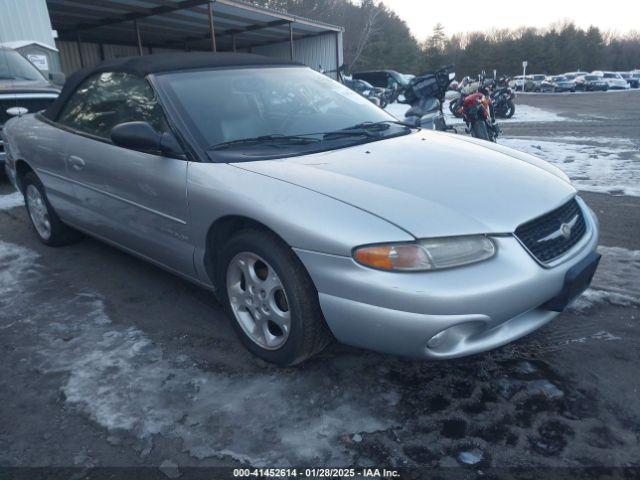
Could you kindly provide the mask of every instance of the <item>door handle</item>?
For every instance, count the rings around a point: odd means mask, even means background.
[[[82,170],[85,166],[85,162],[82,158],[75,156],[71,156],[68,158],[68,162],[72,169],[78,171]]]

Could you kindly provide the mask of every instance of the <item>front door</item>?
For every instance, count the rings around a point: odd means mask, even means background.
[[[66,154],[68,176],[74,184],[75,207],[74,218],[82,228],[186,275],[193,275],[193,247],[187,226],[187,210],[186,181],[188,161],[131,150],[114,145],[110,140],[111,129],[118,124],[131,121],[147,121],[159,132],[167,128],[162,111],[157,102],[153,91],[145,79],[125,73],[103,73],[89,78],[77,90],[61,113],[58,122],[69,130]]]

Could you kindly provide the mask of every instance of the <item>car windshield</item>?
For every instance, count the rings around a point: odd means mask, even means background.
[[[30,62],[17,52],[13,50],[0,49],[0,80],[15,80],[38,81],[44,80],[43,76]]]
[[[567,79],[563,76],[555,76],[551,78],[553,79],[551,80],[556,81],[564,81]]]
[[[349,144],[362,143],[411,132],[409,128],[362,96],[328,77],[305,67],[251,68],[219,69],[203,71],[175,72],[157,76],[157,81],[162,91],[166,92],[190,130],[197,138],[202,146],[222,161],[230,161],[228,157],[249,156],[253,159],[283,157],[343,147]]]
[[[584,77],[586,78],[584,79],[591,81],[595,81],[600,79],[600,77],[593,75],[588,75]]]

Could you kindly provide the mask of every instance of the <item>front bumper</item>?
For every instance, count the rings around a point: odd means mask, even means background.
[[[473,265],[441,271],[416,273],[394,273],[378,271],[362,267],[349,258],[295,249],[309,272],[319,293],[320,304],[327,323],[337,340],[350,345],[388,353],[422,358],[441,359],[454,358],[474,354],[507,344],[539,328],[557,316],[558,312],[547,310],[541,306],[562,292],[566,272],[596,250],[598,238],[597,221],[586,205],[580,200],[587,224],[585,239],[567,256],[567,260],[552,268],[546,268],[537,263],[512,235],[494,237],[499,252],[492,259]],[[447,330],[438,337],[432,337]]]

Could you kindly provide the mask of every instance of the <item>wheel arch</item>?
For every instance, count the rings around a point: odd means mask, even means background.
[[[22,159],[19,159],[15,161],[16,180],[16,184],[20,192],[24,193],[24,189],[23,180],[26,174],[30,172],[37,176],[35,170],[30,166],[26,160]]]
[[[231,214],[223,216],[215,220],[210,226],[207,232],[205,246],[204,267],[209,278],[215,286],[216,270],[219,258],[219,254],[226,239],[243,230],[253,229],[267,232],[275,236],[286,245],[290,246],[282,236],[265,224],[247,216]]]

